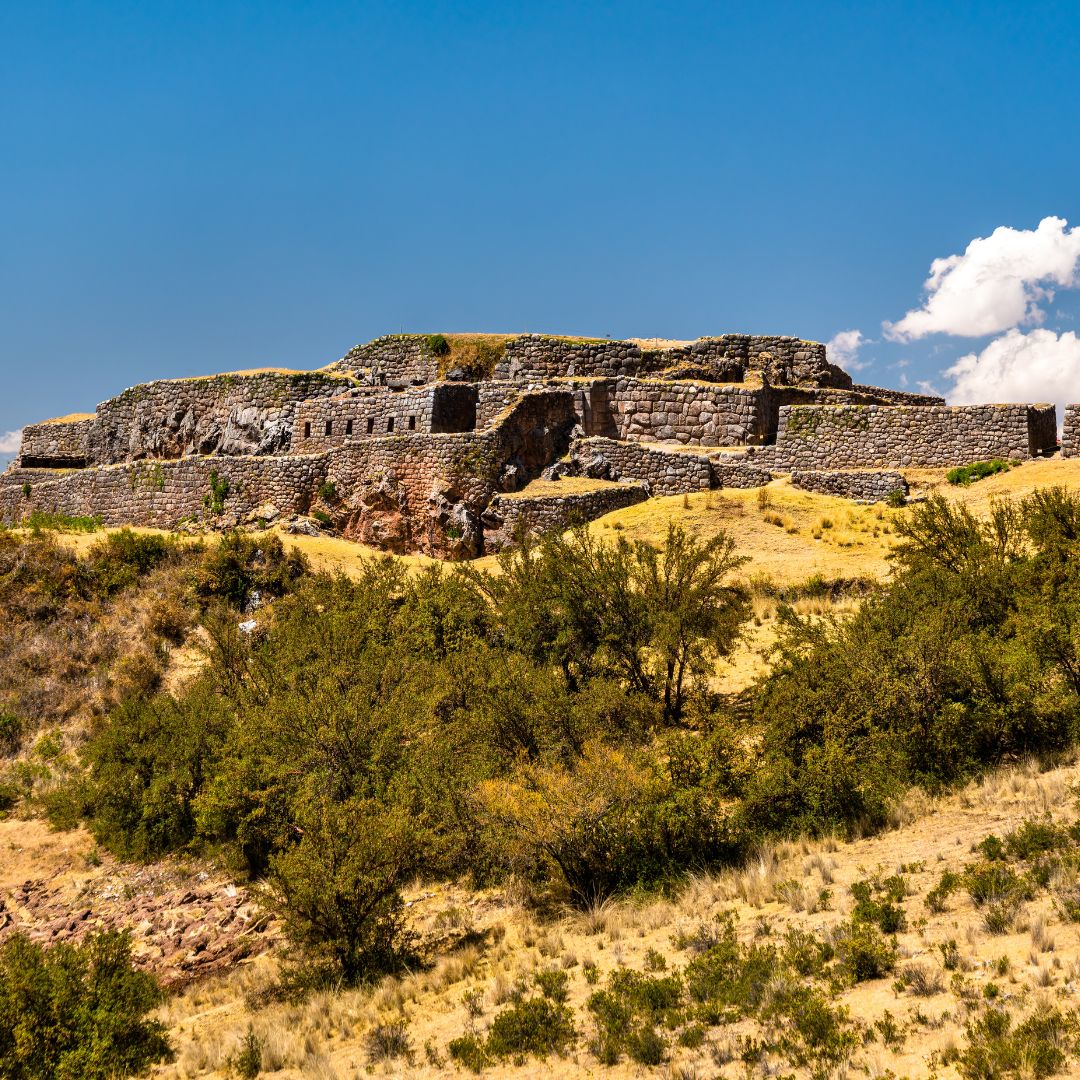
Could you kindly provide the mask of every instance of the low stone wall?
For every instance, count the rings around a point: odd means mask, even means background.
[[[87,464],[91,455],[90,440],[95,422],[94,415],[74,420],[48,422],[26,426],[22,432],[20,456],[20,463],[28,468],[58,468],[81,467]]]
[[[14,525],[36,510],[73,516],[100,516],[106,526],[130,525],[171,529],[188,520],[226,528],[270,503],[281,514],[306,512],[326,474],[326,461],[322,455],[298,456],[211,458],[204,457],[110,465],[65,472],[14,468],[4,475],[0,484],[0,520]],[[220,485],[227,485],[219,513],[214,512],[211,490],[212,472]]]
[[[1080,404],[1065,405],[1061,441],[1061,451],[1062,457],[1080,456]]]
[[[328,366],[327,370],[354,373],[375,384],[422,384],[438,380],[438,359],[430,347],[428,335],[412,334],[385,335],[350,349],[343,358]]]
[[[711,468],[713,487],[720,488],[736,488],[745,489],[761,487],[769,483],[774,478],[768,471],[748,464],[723,462],[713,459]]]
[[[502,381],[487,381],[477,384],[476,421],[477,431],[487,428],[529,388],[520,384]]]
[[[888,471],[797,471],[791,473],[791,484],[804,490],[847,498],[871,501],[885,501],[898,490],[906,496],[908,492],[908,485],[901,473]]]
[[[705,455],[661,449],[646,444],[621,442],[601,437],[576,439],[571,449],[571,459],[583,474],[603,479],[642,481],[646,482],[652,495],[670,495],[710,489],[713,485],[712,464]]]
[[[139,385],[99,405],[88,438],[91,463],[109,464],[148,458],[165,459],[213,454],[228,455],[275,455],[290,450],[294,416],[299,403],[313,398],[338,396],[352,384],[350,379],[318,372],[265,372],[248,375],[222,375],[209,378],[158,381]]]
[[[776,445],[759,449],[754,460],[767,468],[811,470],[844,468],[903,467],[945,467],[995,458],[1024,460],[1056,445],[1055,409],[1049,405],[911,406],[796,406],[781,407]]]
[[[919,394],[910,392],[878,387],[862,384],[856,384],[852,386],[852,390],[884,401],[891,404],[900,405],[927,406],[945,406],[945,399],[939,396]]]
[[[578,522],[590,521],[616,510],[644,501],[648,496],[643,487],[636,484],[612,484],[592,491],[529,497],[524,495],[496,495],[483,515],[485,551],[498,551],[514,543],[522,527],[534,532],[561,531]]]

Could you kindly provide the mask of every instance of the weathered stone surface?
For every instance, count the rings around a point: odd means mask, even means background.
[[[520,528],[538,532],[565,529],[575,523],[593,520],[613,511],[645,500],[649,493],[639,484],[613,484],[593,491],[535,497],[496,495],[483,516],[485,551],[498,551],[514,543]]]
[[[791,475],[791,484],[805,490],[847,498],[871,501],[884,501],[899,490],[905,497],[908,492],[908,485],[901,473],[889,471],[794,471]]]
[[[806,470],[848,468],[946,467],[995,458],[1023,460],[1056,447],[1056,417],[1053,405],[1020,405],[940,406],[792,406],[781,408],[776,444],[757,451],[754,460],[768,468]]]

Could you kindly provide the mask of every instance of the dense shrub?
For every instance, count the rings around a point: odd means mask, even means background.
[[[79,945],[57,944],[47,951],[19,934],[0,944],[0,1079],[5,1080],[36,1080],[45,1076],[59,1080],[103,1080],[142,1072],[151,1064],[168,1055],[169,1049],[162,1025],[145,1017],[159,1002],[160,993],[152,977],[132,969],[128,937],[115,933],[102,933]]]
[[[995,459],[988,461],[982,461],[954,468],[948,471],[946,475],[948,482],[953,485],[965,486],[982,479],[1000,472],[1007,471],[1012,467],[1012,462],[1001,459]]]

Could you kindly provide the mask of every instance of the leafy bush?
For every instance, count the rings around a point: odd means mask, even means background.
[[[550,1054],[563,1052],[576,1038],[572,1012],[569,1007],[541,996],[518,1001],[494,1016],[484,1047],[488,1055],[497,1058],[522,1058],[527,1055],[543,1058]]]
[[[841,969],[850,980],[855,983],[881,978],[890,973],[895,966],[897,954],[895,942],[887,938],[872,924],[853,920],[837,927],[834,933],[833,943]]]
[[[234,531],[225,534],[205,555],[195,574],[194,584],[196,595],[204,601],[221,599],[243,612],[256,599],[279,598],[292,590],[310,570],[305,556],[295,549],[286,550],[277,536],[251,537]]]
[[[60,942],[47,951],[18,934],[0,944],[0,1076],[14,1080],[48,1077],[58,1080],[110,1080],[114,1077],[140,1073],[170,1053],[163,1026],[145,1015],[158,1004],[161,995],[152,977],[132,969],[128,936],[112,932],[91,937],[78,946]]]
[[[994,459],[990,461],[981,461],[949,470],[946,475],[948,482],[953,485],[967,486],[974,482],[995,474],[1008,470],[1013,466],[1010,461],[999,459]]]
[[[447,339],[442,333],[427,336],[426,341],[427,348],[434,356],[439,357],[447,355],[450,351],[450,345]]]
[[[1025,1075],[1040,1078],[1052,1076],[1061,1072],[1065,1066],[1068,1054],[1076,1048],[1076,1016],[1064,1014],[1055,1007],[1045,1005],[1039,1007],[1014,1029],[1010,1016],[1002,1009],[990,1008],[968,1023],[968,1044],[959,1055],[957,1065],[960,1075],[967,1080],[985,1080],[996,1077]]]

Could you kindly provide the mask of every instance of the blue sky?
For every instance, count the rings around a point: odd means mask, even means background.
[[[1056,348],[1054,383],[1024,396],[1060,395],[1080,357],[1076,269],[1055,261],[1049,298],[1042,255],[1027,253],[1024,272],[985,248],[980,274],[1002,272],[1033,301],[1025,318],[972,336],[970,319],[931,318],[934,331],[891,342],[881,328],[923,304],[930,265],[1007,225],[1022,238],[1048,216],[1067,220],[1049,240],[1067,263],[1080,234],[1079,82],[1080,6],[1075,4],[361,3],[53,3],[0,4],[0,370],[0,435],[42,417],[86,409],[136,381],[264,365],[321,366],[360,340],[398,330],[535,330],[602,335],[692,337],[729,331],[791,333],[822,340],[857,329],[866,341],[855,355],[861,381],[950,389],[959,377],[942,374],[962,354],[977,362],[961,396],[1015,388],[1017,367],[1038,370],[1045,347]]]

